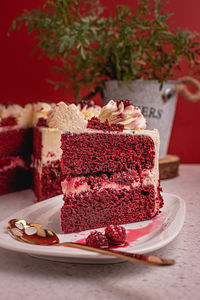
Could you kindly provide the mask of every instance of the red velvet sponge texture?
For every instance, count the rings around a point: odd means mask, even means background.
[[[4,131],[0,132],[0,157],[9,156],[14,156],[19,155],[25,158],[29,157],[32,151],[32,141],[33,139],[32,128],[28,129],[16,129]]]
[[[154,166],[155,150],[152,138],[144,135],[117,133],[110,133],[105,131],[101,133],[88,133],[74,134],[68,133],[62,134],[61,141],[61,147],[63,151],[61,162],[62,171],[66,176],[67,181],[74,177],[82,177],[89,187],[89,191],[78,193],[70,193],[64,195],[64,204],[61,210],[61,224],[63,232],[67,233],[74,232],[96,228],[104,227],[110,224],[123,224],[150,219],[159,211],[155,212],[155,202],[157,197],[155,189],[153,185],[143,186],[142,181],[142,171],[147,169],[151,170]],[[102,188],[103,181],[112,182],[125,186],[119,189],[109,188]],[[141,178],[141,186],[132,187],[133,179],[137,177]],[[162,199],[160,196],[159,201],[160,208],[162,206]]]
[[[33,172],[33,181],[34,183],[33,188],[38,201],[43,201],[41,200],[47,199],[60,194],[62,193],[61,184],[62,176],[60,163],[59,159],[45,164],[42,164],[42,171],[40,175],[37,169],[37,166],[34,167]],[[42,162],[42,134],[38,127],[34,127],[34,137],[33,156],[35,161],[40,161],[41,164]]]
[[[155,191],[153,186],[147,186],[149,187],[136,188],[131,191],[124,189],[119,190],[107,189],[100,191],[95,190],[89,193],[85,192],[78,194],[64,196],[64,204],[61,210],[62,230],[67,233],[77,232],[90,229],[104,227],[111,224],[125,224],[150,219],[154,216],[155,198]]]
[[[75,134],[67,133],[61,135],[61,147],[63,151],[61,165],[62,173],[68,175],[81,175],[99,172],[117,172],[130,169],[138,170],[151,169],[154,165],[154,156],[155,158],[154,143],[150,137],[145,136],[130,134],[88,133]]]

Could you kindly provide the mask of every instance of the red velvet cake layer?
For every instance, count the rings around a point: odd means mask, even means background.
[[[64,204],[61,210],[61,224],[63,232],[68,233],[81,231],[96,228],[104,227],[110,224],[123,224],[150,219],[155,215],[154,211],[155,207],[155,190],[153,184],[145,187],[138,187],[132,190],[122,189],[124,188],[118,190],[112,189],[95,190],[91,192],[84,192],[77,194],[64,195]],[[160,197],[160,208],[162,205],[162,200]]]
[[[17,191],[25,189],[30,187],[31,185],[31,173],[29,169],[27,168],[25,163],[21,158],[17,157],[3,157],[5,158],[0,158],[0,195]],[[18,163],[17,160],[21,160]]]
[[[63,179],[61,172],[61,164],[59,159],[54,159],[54,153],[48,152],[48,158],[44,152],[44,147],[42,143],[44,136],[45,132],[39,127],[35,127],[33,133],[34,137],[33,154],[33,189],[37,199],[37,201],[41,201],[52,197],[57,195],[62,194],[61,184],[61,180]],[[49,136],[53,144],[54,140],[54,135],[51,136],[51,132],[49,132]]]
[[[49,164],[43,166],[41,174],[39,174],[36,168],[34,168],[33,175],[33,179],[34,185],[33,189],[38,201],[42,201],[42,200],[50,198],[57,195],[62,194],[61,183],[63,179],[61,172],[60,161],[54,161],[56,162],[48,163]]]
[[[142,135],[126,134],[89,133],[73,134],[67,133],[62,135],[61,139],[63,154],[61,163],[62,173],[68,175],[76,175],[93,173],[98,172],[117,172],[130,169],[137,170],[152,169],[154,165],[154,160],[155,154],[153,141],[150,137]]]
[[[0,132],[0,157],[10,156],[14,156],[19,155],[28,158],[32,152],[32,141],[33,137],[32,130],[31,128],[27,129],[19,129],[3,131]]]

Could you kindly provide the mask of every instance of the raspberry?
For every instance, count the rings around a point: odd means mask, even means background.
[[[86,245],[98,248],[106,248],[110,245],[109,244],[108,240],[105,235],[100,232],[95,231],[91,233],[90,234],[87,238],[86,241]]]
[[[124,227],[117,225],[109,225],[105,230],[105,234],[111,245],[120,245],[125,243],[126,237],[126,231]]]

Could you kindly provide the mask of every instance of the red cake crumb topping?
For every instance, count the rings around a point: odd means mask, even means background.
[[[93,107],[94,106],[94,102],[90,100],[83,100],[79,102],[80,107],[81,111],[86,105],[89,109],[89,107]]]
[[[110,245],[121,245],[125,243],[126,237],[126,231],[124,227],[117,225],[109,225],[105,230],[105,234],[108,240]]]
[[[2,127],[9,126],[13,126],[17,125],[17,122],[15,118],[13,117],[9,117],[2,119],[0,122],[0,126]]]
[[[93,117],[92,119],[88,121],[88,123],[87,128],[99,130],[101,130],[105,132],[107,131],[108,132],[115,131],[119,132],[123,131],[124,127],[124,125],[120,124],[109,124],[107,119],[104,123],[101,123],[99,119],[97,117]]]
[[[86,241],[86,245],[93,247],[100,248],[106,248],[110,245],[109,244],[107,237],[102,233],[97,231],[93,231],[87,238]]]
[[[123,102],[124,106],[125,109],[128,105],[129,106],[134,104],[129,100],[127,99],[123,100],[119,100],[115,103],[117,103],[117,107],[119,107],[120,103]]]
[[[48,127],[47,122],[47,120],[46,119],[41,117],[42,118],[39,118],[37,123],[36,126],[41,127],[41,126],[44,127]]]

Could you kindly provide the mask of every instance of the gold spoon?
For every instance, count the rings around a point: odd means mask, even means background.
[[[38,245],[65,246],[73,247],[106,255],[114,256],[119,258],[133,262],[150,265],[159,266],[173,265],[176,262],[172,259],[163,259],[159,257],[147,255],[130,253],[122,251],[112,250],[93,247],[78,243],[68,242],[64,242],[60,243],[58,237],[55,233],[50,230],[42,229],[40,224],[36,223],[29,223],[25,220],[21,219],[13,219],[8,222],[9,226],[7,228],[9,233],[17,240],[21,242]]]

